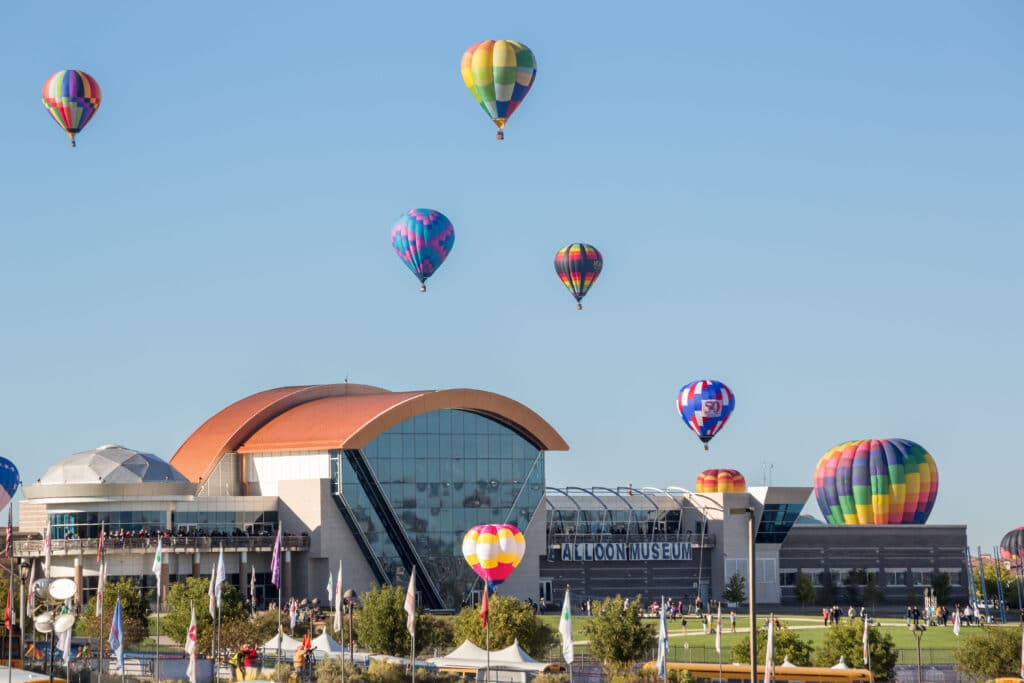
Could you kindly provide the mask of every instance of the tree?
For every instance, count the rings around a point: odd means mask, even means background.
[[[530,604],[512,597],[493,595],[489,598],[490,643],[492,651],[512,645],[518,638],[520,646],[533,657],[540,658],[546,655],[548,648],[554,640],[554,630],[543,622],[536,614],[534,607]],[[467,639],[482,647],[485,645],[485,633],[478,609],[471,606],[462,609],[455,619],[454,628],[454,641],[461,643]]]
[[[859,623],[842,623],[827,630],[822,643],[814,652],[813,661],[815,666],[824,667],[833,667],[842,657],[849,666],[863,668],[865,664],[863,657],[863,626]],[[892,636],[878,627],[869,627],[869,647],[871,663],[871,670],[876,680],[891,680],[898,655]]]
[[[411,640],[406,625],[407,615],[404,610],[406,588],[401,586],[385,586],[368,591],[360,595],[361,607],[356,610],[354,628],[357,641],[372,652],[406,657],[410,654]],[[418,652],[438,641],[438,636],[431,630],[437,627],[439,620],[424,617],[417,612],[416,623],[416,643]]]
[[[836,601],[836,592],[831,571],[827,570],[822,573],[822,585],[817,592],[818,602],[824,606],[832,606]]]
[[[165,634],[183,645],[190,622],[190,608],[194,603],[197,621],[197,653],[209,654],[212,643],[213,621],[209,613],[209,579],[188,577],[182,582],[174,582],[168,590],[166,604],[169,613],[162,619],[162,628]],[[224,626],[239,619],[246,619],[248,614],[244,606],[242,595],[233,584],[225,582],[221,587],[221,606],[220,610],[223,641]],[[234,626],[229,626],[227,631],[231,634],[235,632]]]
[[[584,626],[583,631],[590,641],[591,654],[599,659],[609,673],[622,672],[634,663],[648,656],[656,643],[655,629],[653,625],[643,623],[641,612],[641,599],[639,595],[629,601],[628,607],[622,597],[617,595],[613,598],[607,598],[592,608],[592,618]]]
[[[816,592],[811,577],[799,572],[795,583],[794,592],[795,597],[802,607],[814,602],[816,598]]]
[[[951,602],[953,591],[950,576],[942,572],[938,572],[933,575],[931,585],[936,602],[935,605],[947,605]]]
[[[998,599],[998,590],[999,578],[1002,579],[1004,599],[1008,607],[1018,608],[1018,596],[1016,588],[1016,578],[1013,571],[1000,566],[998,576],[996,566],[997,562],[990,561],[985,563],[983,574],[987,595],[990,600]],[[981,601],[980,593],[976,600]],[[975,570],[977,570],[977,563],[975,562]]]
[[[744,577],[737,571],[730,578],[721,595],[721,599],[727,602],[741,603],[746,600],[745,581]]]
[[[959,647],[954,652],[954,661],[957,669],[981,680],[1003,677],[1017,677],[1019,673],[1022,632],[1020,628],[987,628],[974,630],[969,636],[962,637]]]
[[[858,606],[863,604],[861,597],[861,587],[865,585],[867,581],[867,575],[864,569],[852,569],[847,576],[844,585],[846,601],[853,605]]]
[[[262,613],[250,618],[248,613],[226,620],[222,619],[220,641],[222,647],[231,650],[237,650],[244,644],[251,644],[257,647],[270,640],[277,632],[277,613],[275,611]]]
[[[877,576],[875,572],[867,573],[867,580],[864,589],[863,595],[865,604],[870,604],[873,612],[878,603],[884,601],[885,597],[884,591],[879,586],[877,580]]]
[[[138,644],[148,636],[148,623],[147,619],[149,612],[148,602],[150,591],[143,591],[136,579],[129,577],[123,577],[118,582],[106,582],[103,591],[103,622],[102,627],[96,614],[96,595],[92,597],[84,608],[82,616],[77,621],[75,631],[81,636],[94,637],[101,633],[104,643],[109,633],[117,599],[120,597],[122,608],[122,618],[126,644]]]
[[[773,662],[780,665],[787,657],[792,664],[799,666],[810,666],[813,648],[809,643],[801,638],[797,632],[787,628],[783,627],[776,629],[773,638]],[[741,663],[749,663],[750,657],[749,642],[745,640],[740,640],[733,645],[731,661]],[[759,628],[756,635],[759,653],[766,652],[767,628]],[[764,663],[758,661],[759,665]]]

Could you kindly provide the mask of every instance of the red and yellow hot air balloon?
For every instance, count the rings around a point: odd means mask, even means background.
[[[701,472],[698,476],[695,489],[697,493],[742,493],[746,491],[746,484],[745,477],[738,471],[734,469],[708,469]]]
[[[100,88],[96,80],[85,72],[71,69],[59,71],[50,76],[43,85],[42,94],[42,102],[57,123],[70,137],[72,147],[76,146],[75,137],[88,123],[100,106],[102,96]]]
[[[515,526],[508,524],[489,524],[472,527],[464,536],[462,547],[463,555],[473,571],[483,579],[491,590],[506,580],[518,566],[525,552],[525,540],[521,531]]]

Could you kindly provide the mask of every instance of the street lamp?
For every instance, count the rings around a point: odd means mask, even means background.
[[[757,652],[756,629],[756,587],[754,541],[754,519],[755,511],[753,507],[729,508],[729,514],[748,514],[748,560],[749,604],[750,638],[749,642],[751,665],[750,679],[752,683],[757,680]]]
[[[348,634],[350,658],[350,662],[354,662],[354,655],[353,648],[354,644],[353,623],[353,616],[354,608],[357,603],[357,592],[350,588],[345,591],[343,595],[343,600],[348,616],[349,627]]]
[[[31,569],[31,565],[24,557],[19,563],[18,568],[20,580],[19,589],[19,617],[21,636],[24,640],[25,628],[25,585],[30,577]],[[22,648],[24,648],[24,642],[22,642]]]
[[[917,682],[922,683],[922,667],[921,644],[921,639],[923,634],[927,628],[924,624],[911,624],[909,627],[916,639],[917,655],[917,667],[918,673]]]

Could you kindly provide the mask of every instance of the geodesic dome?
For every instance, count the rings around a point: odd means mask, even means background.
[[[152,454],[140,452],[117,445],[104,445],[93,450],[77,453],[62,460],[49,468],[35,484],[40,485],[101,484],[184,483],[188,483],[187,479],[173,468],[169,463]]]

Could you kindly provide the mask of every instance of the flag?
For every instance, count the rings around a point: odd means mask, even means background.
[[[215,593],[216,595],[216,605],[218,609],[221,607],[222,601],[222,585],[226,579],[226,573],[224,561],[223,546],[221,546],[220,549],[216,571]]]
[[[119,596],[116,602],[115,609],[108,638],[108,642],[112,651],[113,651],[116,663],[115,671],[123,671],[124,665],[124,653],[123,649],[124,639],[122,608]]]
[[[44,576],[49,579],[50,573],[50,569],[52,548],[50,529],[48,525],[46,529],[44,544],[45,550]]]
[[[13,504],[8,506],[9,515],[8,513],[8,522],[6,532],[6,538],[3,556],[6,557],[10,557],[12,549],[12,516]]]
[[[328,596],[329,605],[333,603],[334,592],[333,583],[333,574],[329,569],[329,574],[328,581],[326,587],[327,592]]]
[[[952,628],[954,635],[958,637],[960,633],[960,628],[961,624],[960,617],[960,611],[957,607],[954,612],[953,623],[953,628]]]
[[[303,649],[308,650],[312,650],[313,648],[309,631],[303,637],[302,645]]]
[[[256,607],[256,578],[255,565],[252,565],[250,575],[250,583],[249,587],[250,601],[252,607],[253,613],[255,613]]]
[[[339,560],[337,581],[335,585],[335,610],[333,627],[335,632],[340,632],[342,628],[342,561],[340,558]]]
[[[96,616],[99,617],[102,611],[103,595],[104,585],[106,581],[106,563],[105,561],[100,565],[98,577],[96,601]]]
[[[103,559],[104,549],[105,524],[101,524],[101,528],[99,536],[97,551],[97,565],[101,564]]]
[[[191,605],[191,619],[186,638],[185,646],[185,650],[189,657],[189,663],[186,671],[186,675],[190,683],[196,683],[196,661],[197,639],[197,622],[194,607],[194,602]]]
[[[660,611],[657,658],[657,663],[658,675],[662,680],[666,679],[667,673],[667,658],[669,646],[668,641],[667,626],[665,616],[664,601],[662,601]]]
[[[35,606],[34,590],[31,589],[35,582],[36,570],[36,564],[33,558],[31,565],[29,581],[27,591],[28,595],[27,602],[27,609],[28,613],[34,612]]]
[[[9,581],[6,606],[4,616],[4,625],[9,633],[12,629],[12,585]]]
[[[62,660],[65,666],[68,666],[71,658],[72,640],[72,634],[73,628],[68,628],[67,630],[59,634],[59,639],[56,646],[61,650],[62,656]],[[70,597],[65,603],[62,614],[70,612]]]
[[[215,590],[216,576],[216,566],[215,564],[211,571],[210,583],[208,587],[209,605],[209,612],[212,619],[216,620],[216,594]]]
[[[561,616],[559,622],[558,631],[561,637],[563,657],[567,664],[572,664],[574,659],[572,629],[572,621],[570,595],[569,587],[567,585]]]
[[[770,614],[769,618],[765,659],[765,664],[764,683],[770,683],[773,679],[774,639],[774,614]]]
[[[407,629],[413,638],[415,635],[415,626],[416,618],[415,614],[416,608],[416,568],[414,564],[404,603],[404,609],[407,614]]]
[[[863,632],[862,641],[863,649],[862,654],[864,663],[866,668],[870,669],[870,659],[869,636],[868,623],[869,621],[866,614],[863,619]]]
[[[296,626],[297,616],[297,606],[293,598],[289,603],[290,628],[293,632]]]
[[[280,560],[281,548],[281,528],[279,526],[275,543],[273,548],[271,562],[271,582],[276,588],[280,589],[281,577],[281,564]]]
[[[489,601],[488,594],[489,592],[486,583],[484,586],[481,604],[480,613],[483,627],[486,629],[488,625],[489,609]]]
[[[721,654],[721,633],[722,629],[721,620],[721,605],[719,601],[718,606],[718,610],[716,624],[716,628],[715,649],[718,654]]]
[[[158,539],[158,544],[152,566],[152,571],[156,578],[156,592],[158,609],[161,601],[161,585],[162,563],[162,539]]]

